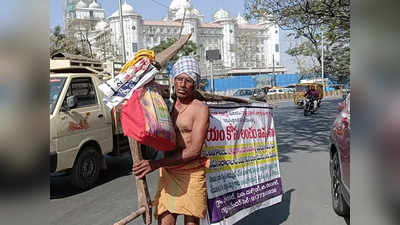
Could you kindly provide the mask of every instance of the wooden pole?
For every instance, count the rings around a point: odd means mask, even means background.
[[[146,212],[146,208],[144,207],[140,208],[137,211],[133,212],[128,216],[122,219],[116,223],[113,224],[116,225],[124,225],[128,223]]]
[[[139,209],[133,212],[128,216],[122,219],[113,225],[125,225],[142,214],[145,225],[150,225],[152,221],[151,199],[150,198],[146,180],[145,176],[144,178],[140,179],[136,179],[136,186],[138,199],[138,203]],[[191,37],[191,33],[180,37],[180,39],[171,46],[155,56],[155,61],[156,65],[159,69],[165,65],[170,59],[174,57],[177,53],[185,44]],[[140,149],[140,144],[133,139],[128,136],[131,153],[133,163],[140,162],[143,158]]]
[[[145,212],[143,215],[143,219],[146,225],[147,225],[151,224],[152,220],[151,205],[151,201],[149,193],[147,184],[146,177],[141,178],[143,179],[137,179],[135,176],[136,180],[136,185],[138,200],[138,205],[141,209],[143,207],[145,208]],[[130,146],[132,159],[133,163],[139,162],[139,161],[143,160],[142,154],[141,151],[140,144],[132,138],[128,137]]]

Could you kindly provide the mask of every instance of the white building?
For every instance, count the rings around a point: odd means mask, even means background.
[[[213,62],[214,73],[220,74],[255,73],[286,72],[285,68],[280,63],[279,27],[266,21],[261,21],[257,24],[250,24],[241,16],[234,17],[221,8],[214,13],[213,22],[204,22],[204,16],[197,9],[192,6],[190,0],[172,0],[167,14],[164,19],[156,21],[143,19],[126,0],[122,6],[126,59],[132,58],[139,49],[145,48],[149,49],[170,38],[178,38],[183,24],[182,34],[192,33],[191,39],[197,46],[200,60],[202,75],[208,75],[211,70],[211,63],[206,60],[206,50],[220,50],[221,60]],[[70,10],[68,21],[73,21],[65,28],[73,30],[85,21],[90,27],[90,41],[93,51],[98,58],[118,60],[122,59],[122,33],[120,27],[119,9],[108,17],[104,18],[104,9],[94,0],[65,0],[75,5]]]

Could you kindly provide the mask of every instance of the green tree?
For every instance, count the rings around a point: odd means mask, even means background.
[[[62,52],[79,55],[81,52],[78,48],[74,39],[68,38],[61,32],[61,28],[60,26],[56,26],[52,32],[50,36],[50,44],[49,48],[50,54],[51,55],[58,52]]]
[[[206,91],[206,87],[207,87],[209,82],[208,81],[207,79],[201,79],[200,81],[199,88],[200,90],[205,91]]]
[[[321,72],[322,57],[321,53],[322,39],[322,33],[324,33],[324,74],[328,74],[333,78],[339,81],[349,80],[350,70],[350,0],[246,0],[245,6],[246,8],[246,17],[256,19],[264,18],[278,25],[281,29],[290,31],[289,35],[302,42],[302,43],[288,50],[288,54],[295,57],[310,56],[316,59],[317,63],[314,67],[310,68],[310,72],[317,73]]]
[[[197,49],[198,49],[196,44],[192,41],[189,40],[177,54],[177,55],[173,57],[170,61],[173,65],[175,63],[180,56],[186,56],[191,55],[197,58],[198,60],[198,56],[196,55]],[[177,39],[169,38],[166,40],[162,40],[159,45],[155,46],[150,50],[152,50],[156,53],[155,54],[159,53],[169,47],[177,41]]]

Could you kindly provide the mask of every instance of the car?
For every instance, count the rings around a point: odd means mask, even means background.
[[[268,95],[273,95],[280,94],[284,94],[284,91],[281,89],[272,89],[268,90],[267,96]]]
[[[255,88],[253,94],[253,95],[250,99],[258,101],[262,101],[266,102],[267,101],[266,98],[268,90],[268,88],[264,88],[266,87],[262,88]]]
[[[294,89],[292,88],[282,88],[282,89],[284,93],[288,93],[289,94],[294,93]]]
[[[234,91],[233,97],[236,97],[246,99],[248,100],[249,99],[254,96],[254,90],[256,89],[252,88],[241,88],[243,89],[238,89],[235,93]]]
[[[330,136],[330,159],[329,163],[331,182],[331,187],[332,205],[334,210],[338,215],[346,217],[350,215],[350,93],[343,102],[339,103],[339,113],[332,125]]]
[[[350,93],[350,89],[346,88],[344,89],[342,89],[342,95],[343,99],[346,99],[347,95]]]

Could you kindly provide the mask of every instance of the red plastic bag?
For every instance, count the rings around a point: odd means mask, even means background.
[[[176,143],[176,136],[175,131],[167,106],[162,97],[157,91],[155,86],[147,85],[136,90],[126,104],[122,107],[121,114],[121,123],[124,134],[134,139],[140,143],[154,148],[161,151],[165,151],[174,150]]]

